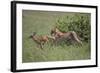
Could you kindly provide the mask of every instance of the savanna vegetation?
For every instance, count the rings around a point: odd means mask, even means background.
[[[91,57],[90,40],[91,35],[90,37],[91,22],[90,24],[91,15],[88,13],[82,13],[66,12],[61,12],[41,11],[23,10],[22,15],[22,45],[22,61],[23,63],[32,62],[42,62],[53,61],[76,60],[83,60],[90,59]],[[35,31],[37,36],[41,36],[46,35],[51,36],[50,31],[55,27],[57,26],[60,31],[65,32],[70,31],[74,31],[79,35],[81,42],[82,40],[82,45],[74,44],[69,44],[65,42],[60,42],[60,44],[55,45],[55,43],[50,41],[44,45],[42,50],[37,43],[33,40],[28,37]],[[68,40],[67,42],[69,42]]]

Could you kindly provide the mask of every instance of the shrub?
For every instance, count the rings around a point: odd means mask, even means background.
[[[80,36],[82,40],[83,39],[85,41],[89,41],[90,39],[91,28],[90,23],[91,25],[90,20],[90,14],[83,14],[79,13],[77,14],[73,14],[73,16],[68,15],[64,17],[62,17],[58,19],[57,20],[56,25],[57,23],[57,27],[61,30],[60,31],[64,32],[71,31],[75,31],[79,36],[79,38]]]

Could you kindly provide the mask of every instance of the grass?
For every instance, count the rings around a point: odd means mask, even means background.
[[[89,55],[91,54],[90,43],[86,43],[84,42],[82,46],[74,45],[65,45],[67,44],[59,45],[52,45],[49,43],[45,44],[43,49],[39,48],[39,47],[33,40],[28,38],[32,33],[33,32],[37,32],[37,35],[50,35],[50,30],[57,24],[55,24],[57,19],[60,17],[62,17],[68,15],[72,16],[76,13],[72,13],[56,12],[51,12],[39,11],[23,10],[23,14],[22,12],[23,18],[22,22],[23,26],[22,31],[23,31],[22,35],[24,36],[22,36],[23,40],[22,38],[23,43],[21,44],[23,44],[22,53],[22,61],[23,63],[32,62],[38,62],[57,61],[72,60],[83,60],[90,59],[91,56]]]

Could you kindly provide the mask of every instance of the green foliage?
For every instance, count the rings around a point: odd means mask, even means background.
[[[62,31],[64,32],[71,31],[75,31],[81,38],[82,39],[85,41],[89,41],[90,39],[90,32],[91,34],[90,29],[91,29],[90,22],[90,14],[84,14],[78,13],[80,14],[74,14],[72,17],[67,15],[66,17],[60,18],[58,19],[56,23],[58,28]]]

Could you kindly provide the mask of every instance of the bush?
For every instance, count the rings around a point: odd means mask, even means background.
[[[90,23],[90,14],[85,14],[77,13],[79,14],[75,14],[72,16],[68,15],[64,17],[62,17],[58,19],[57,20],[56,25],[57,23],[57,27],[61,30],[60,31],[64,32],[71,31],[75,31],[79,36],[79,38],[80,36],[82,40],[83,39],[85,41],[89,41],[90,39],[91,28]]]

